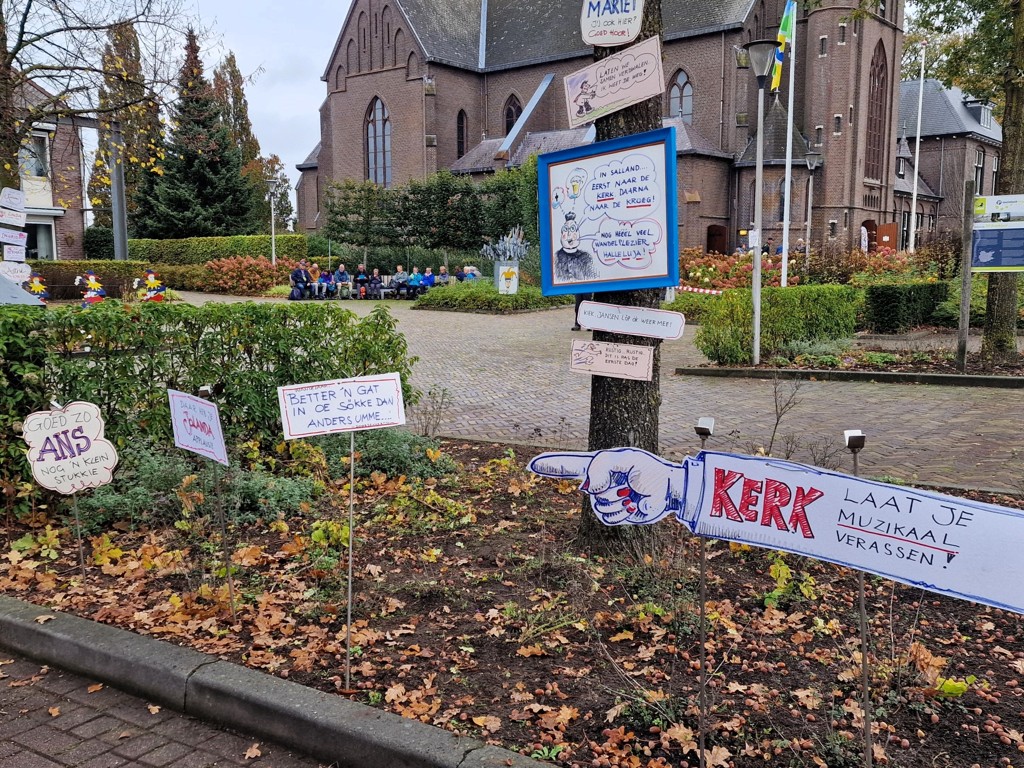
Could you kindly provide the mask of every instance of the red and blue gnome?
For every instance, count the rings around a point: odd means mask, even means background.
[[[134,288],[138,291],[141,287],[145,289],[145,293],[140,300],[142,301],[163,302],[166,288],[159,279],[156,272],[151,269],[147,269],[145,278],[136,278],[133,283]]]
[[[82,275],[76,277],[75,284],[80,286],[84,285],[82,307],[87,308],[92,305],[101,302],[105,298],[106,293],[93,270],[88,270]]]

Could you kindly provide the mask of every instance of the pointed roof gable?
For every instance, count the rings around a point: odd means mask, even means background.
[[[592,49],[583,43],[579,23],[582,7],[580,3],[545,0],[394,0],[428,60],[472,71],[495,71],[562,59],[590,56]],[[741,27],[755,0],[717,0],[713,2],[685,0],[662,0],[665,41]],[[355,4],[353,3],[342,27],[342,34],[350,22]],[[342,41],[340,32],[329,60],[333,60]],[[326,70],[321,79],[329,78]]]
[[[764,153],[763,157],[765,165],[778,164],[785,164],[788,114],[780,99],[776,93],[769,107],[764,122]],[[793,162],[803,162],[809,150],[806,140],[794,126],[792,156]],[[736,162],[736,166],[753,165],[756,161],[756,136],[755,132]]]
[[[925,79],[923,87],[921,136],[939,136],[971,133],[998,142],[1002,142],[1002,127],[993,119],[990,127],[984,127],[964,103],[971,100],[959,87],[946,88],[939,80]],[[909,135],[916,135],[919,92],[921,88],[921,80],[900,82],[899,122],[905,126]]]

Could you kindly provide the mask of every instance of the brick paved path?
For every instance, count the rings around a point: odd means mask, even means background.
[[[210,768],[214,766],[250,766],[264,768],[317,768],[319,762],[298,756],[279,746],[216,728],[164,708],[152,713],[146,702],[106,686],[89,694],[93,681],[54,668],[41,673],[41,665],[0,649],[0,689],[0,766],[7,768],[120,768],[124,766],[190,768]],[[261,756],[245,759],[246,751],[257,743]]]
[[[589,419],[589,376],[569,372],[570,339],[590,337],[586,332],[571,332],[572,308],[505,316],[412,310],[407,302],[393,301],[387,302],[408,340],[411,353],[420,357],[413,371],[413,383],[422,390],[445,387],[453,402],[440,430],[441,435],[562,448],[585,448]],[[946,485],[1016,491],[1024,482],[1024,392],[1000,389],[837,382],[805,382],[799,386],[797,406],[784,418],[778,431],[804,444],[826,440],[841,446],[843,429],[860,428],[869,437],[860,462],[863,474]],[[686,329],[683,339],[662,345],[661,453],[675,459],[699,447],[692,428],[699,416],[714,416],[716,434],[708,448],[749,453],[768,442],[774,423],[774,386],[770,380],[724,379],[676,376],[674,368],[706,362],[692,344],[693,328]],[[355,301],[344,303],[362,315],[375,303]],[[194,301],[237,299],[192,294],[187,297]],[[811,461],[806,447],[792,456],[796,460]],[[788,393],[790,384],[780,384],[781,394]],[[777,438],[774,454],[782,456]]]
[[[440,431],[445,435],[564,448],[585,448],[589,419],[590,378],[569,371],[570,339],[590,335],[571,331],[572,308],[510,316],[473,315],[415,310],[396,302],[395,312],[412,352],[422,358],[413,368],[413,383],[423,391],[444,386],[453,400],[451,414]],[[841,447],[843,429],[861,428],[869,438],[860,459],[862,473],[945,485],[1014,490],[1019,477],[1024,484],[1024,392],[1000,389],[838,382],[803,382],[797,392],[797,404],[781,422],[779,435],[793,435],[804,445],[826,439]],[[716,434],[708,448],[749,453],[768,442],[775,422],[774,385],[771,380],[721,379],[676,376],[675,368],[706,362],[692,344],[693,329],[686,329],[683,339],[662,344],[661,453],[675,459],[699,447],[692,428],[699,416],[714,416]],[[806,446],[792,458],[810,462]],[[782,381],[779,394],[787,395],[793,385]],[[779,437],[773,455],[781,455]],[[845,469],[850,470],[849,457],[843,456]]]

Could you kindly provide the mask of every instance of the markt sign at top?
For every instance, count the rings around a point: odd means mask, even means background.
[[[585,0],[582,8],[581,19],[581,30],[584,43],[591,45],[607,47],[624,45],[632,42],[639,36],[643,14],[643,0]]]

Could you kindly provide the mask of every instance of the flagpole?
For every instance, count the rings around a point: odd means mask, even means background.
[[[916,134],[914,156],[914,170],[910,224],[908,252],[915,253],[917,221],[917,205],[920,151],[921,124],[924,86],[925,60],[927,41],[922,41],[921,50],[920,75],[918,101]]]
[[[790,51],[790,68],[788,98],[787,118],[786,159],[782,244],[782,260],[780,285],[785,288],[788,283],[788,272],[791,208],[792,172],[793,137],[793,120],[795,81],[795,65],[797,40],[795,11],[794,7],[790,33],[788,43]],[[789,10],[788,3],[784,13]]]

